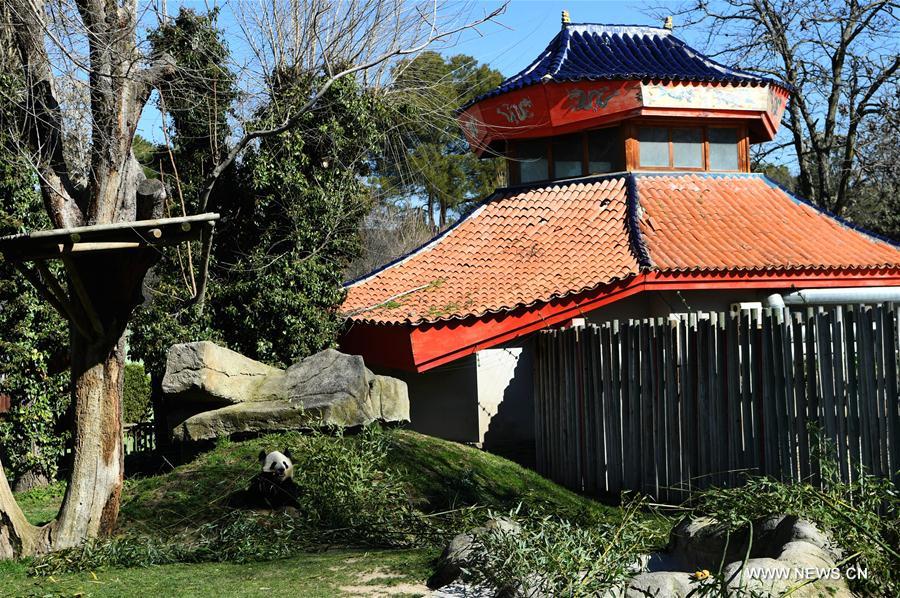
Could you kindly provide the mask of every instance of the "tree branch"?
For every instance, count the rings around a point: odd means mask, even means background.
[[[307,102],[281,123],[271,128],[255,130],[245,133],[223,159],[212,171],[204,185],[200,197],[199,210],[202,214],[207,208],[209,198],[218,180],[250,142],[259,138],[277,135],[289,130],[297,124],[302,118],[324,95],[333,84],[344,77],[373,67],[395,57],[418,53],[436,41],[443,39],[493,20],[505,11],[507,4],[506,2],[483,18],[446,32],[429,35],[423,43],[411,48],[399,48],[388,51],[366,62],[349,67],[329,77]]]
[[[54,92],[54,77],[43,39],[46,24],[44,18],[43,0],[10,0],[13,34],[20,60],[26,86],[24,105],[19,107],[24,131],[24,136],[31,151],[40,180],[40,185],[45,206],[52,223],[57,227],[74,227],[83,223],[84,217],[81,207],[83,190],[77,188],[71,180],[63,153],[62,132],[62,122],[59,105]]]

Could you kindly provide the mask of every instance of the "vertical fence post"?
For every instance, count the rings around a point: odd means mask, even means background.
[[[739,484],[746,469],[792,481],[822,482],[819,443],[834,447],[841,480],[854,481],[860,469],[877,476],[896,476],[900,465],[900,411],[897,367],[900,360],[900,314],[894,304],[810,309],[799,312],[766,309],[760,312],[692,314],[668,321],[661,319],[630,320],[540,333],[535,342],[534,400],[536,465],[543,474],[572,488],[595,494],[637,490],[662,500],[678,500],[709,484]],[[139,426],[128,432],[135,450],[146,450],[153,442]],[[807,423],[819,426],[815,435],[808,434]]]

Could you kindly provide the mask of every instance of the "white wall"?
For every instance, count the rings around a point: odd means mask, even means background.
[[[479,424],[479,433],[483,447],[488,450],[505,453],[517,451],[524,447],[527,451],[534,439],[533,370],[533,358],[531,344],[527,341],[508,346],[478,351],[476,355],[477,389]]]

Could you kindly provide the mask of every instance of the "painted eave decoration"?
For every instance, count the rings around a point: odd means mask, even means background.
[[[471,146],[480,153],[499,140],[557,135],[616,122],[637,116],[681,116],[711,118],[745,119],[750,124],[751,142],[772,140],[777,132],[789,95],[789,86],[776,80],[725,66],[689,47],[665,28],[587,24],[567,24],[533,63],[491,91],[475,99],[460,112],[458,120]]]
[[[342,307],[352,324],[340,342],[346,351],[363,353],[377,365],[422,371],[541,328],[554,325],[621,298],[647,289],[748,288],[885,285],[900,284],[900,247],[859,230],[792,195],[760,174],[621,173],[499,190],[465,218],[421,248],[347,286],[348,295]]]

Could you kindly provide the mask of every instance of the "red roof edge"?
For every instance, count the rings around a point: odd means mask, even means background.
[[[461,320],[441,321],[414,326],[407,324],[379,324],[354,322],[340,341],[341,351],[363,355],[368,364],[420,373],[451,362],[481,350],[499,345],[548,327],[558,326],[596,309],[644,291],[761,289],[788,290],[793,288],[862,287],[900,285],[900,269],[884,270],[806,270],[649,272],[578,294],[531,306],[518,308],[509,312]]]

